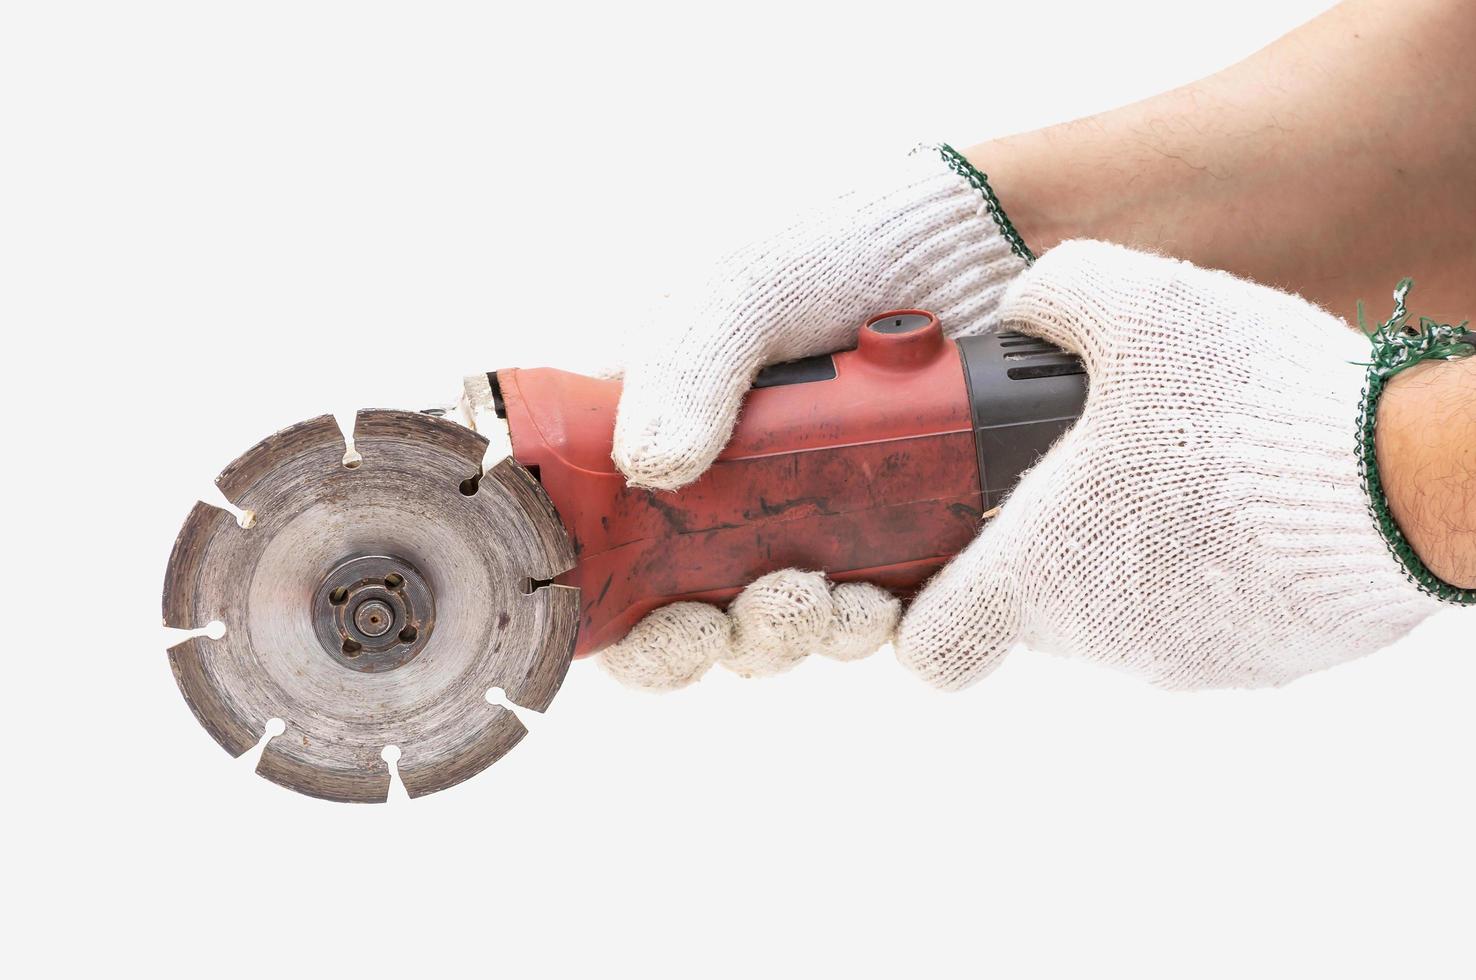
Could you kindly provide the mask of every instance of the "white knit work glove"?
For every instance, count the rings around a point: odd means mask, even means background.
[[[836,199],[766,240],[742,249],[717,265],[704,285],[673,298],[649,332],[649,354],[628,366],[615,429],[613,457],[633,485],[673,490],[698,478],[725,446],[756,373],[767,364],[849,348],[866,316],[888,309],[916,307],[936,312],[951,337],[979,333],[996,326],[998,303],[1009,281],[1025,268],[1030,255],[1005,217],[982,175],[949,147],[920,146],[871,177],[861,188]],[[639,623],[625,640],[604,652],[601,663],[627,684],[654,689],[679,687],[700,677],[715,661],[746,677],[773,674],[792,666],[813,650],[842,660],[868,655],[889,641],[901,611],[898,601],[876,587],[859,583],[831,587],[819,573],[784,570],[757,580],[724,611],[686,602],[658,610]]]
[[[1119,666],[1169,688],[1271,686],[1377,650],[1408,631],[1440,604],[1410,581],[1373,526],[1357,466],[1357,422],[1369,343],[1338,319],[1297,297],[1184,263],[1093,242],[1071,242],[1054,249],[1014,283],[1000,308],[1003,327],[1042,337],[1082,355],[1091,383],[1082,418],[1021,481],[996,518],[912,603],[894,639],[899,660],[938,687],[960,688],[988,674],[1015,643]],[[643,647],[655,664],[695,663],[723,652],[721,629],[705,649],[672,632]]]
[[[1080,353],[1091,381],[1082,418],[1021,481],[995,520],[917,596],[897,632],[896,653],[903,663],[940,688],[960,688],[988,674],[1013,644],[1105,662],[1170,688],[1271,686],[1370,653],[1397,639],[1440,605],[1409,580],[1373,524],[1358,468],[1356,434],[1369,342],[1340,320],[1298,297],[1184,263],[1095,242],[1071,242],[1052,250],[1012,287],[1002,306],[1004,324]]]
[[[1026,267],[1028,252],[1010,227],[982,176],[951,148],[921,146],[871,178],[863,188],[844,195],[772,237],[741,250],[719,263],[703,286],[673,297],[648,335],[647,355],[628,365],[614,433],[613,459],[634,485],[671,491],[700,477],[729,439],[742,401],[763,365],[852,347],[863,319],[889,309],[916,307],[935,312],[951,337],[983,332],[996,324],[998,303],[1008,282]]]

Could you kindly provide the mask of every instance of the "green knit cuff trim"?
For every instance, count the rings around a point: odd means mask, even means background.
[[[963,155],[947,144],[939,144],[938,149],[947,165],[982,195],[986,207],[1002,235],[1010,245],[1013,252],[1029,265],[1035,261],[1035,256],[1026,245],[1001,206],[985,175],[970,163]]]
[[[1441,359],[1451,360],[1476,354],[1476,333],[1466,331],[1466,323],[1453,326],[1422,317],[1417,327],[1409,323],[1405,300],[1414,282],[1405,277],[1394,290],[1395,308],[1392,318],[1372,329],[1366,325],[1361,301],[1358,306],[1359,327],[1370,337],[1372,348],[1360,408],[1357,439],[1360,476],[1369,501],[1371,515],[1388,548],[1412,582],[1424,592],[1440,600],[1462,605],[1476,605],[1476,589],[1462,589],[1440,579],[1422,562],[1394,520],[1385,495],[1377,465],[1375,441],[1377,403],[1387,383],[1400,372],[1422,361]]]

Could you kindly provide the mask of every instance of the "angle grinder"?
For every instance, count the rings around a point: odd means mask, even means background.
[[[468,377],[457,410],[361,410],[347,441],[331,414],[305,421],[269,436],[228,465],[215,482],[241,514],[198,502],[183,523],[167,566],[163,594],[164,625],[196,632],[167,651],[177,685],[201,725],[234,757],[257,746],[274,717],[286,730],[265,743],[257,770],[265,778],[311,796],[350,802],[383,802],[391,786],[385,746],[399,747],[398,776],[412,798],[450,787],[491,765],[527,734],[516,714],[487,696],[497,688],[510,704],[542,712],[549,707],[572,661],[618,641],[645,613],[676,600],[725,604],[755,577],[789,566],[825,572],[832,581],[869,580],[905,598],[969,542],[1022,474],[1081,413],[1087,380],[1079,360],[1037,339],[1006,331],[949,341],[935,315],[901,309],[867,319],[854,349],[770,366],[757,375],[729,444],[702,478],[674,493],[630,487],[610,459],[620,383],[549,369],[506,369]],[[215,621],[225,628],[217,639],[202,630]]]

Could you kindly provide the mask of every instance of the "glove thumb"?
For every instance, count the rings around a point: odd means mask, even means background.
[[[1184,263],[1098,241],[1074,239],[1052,248],[1010,285],[1000,305],[1002,326],[1041,338],[1080,355],[1090,375],[1095,377],[1100,366],[1111,359],[1119,334],[1140,315],[1144,297],[1163,291],[1179,275]]]
[[[951,690],[964,688],[989,674],[1021,636],[1024,615],[1023,582],[1034,511],[1026,485],[1022,482],[998,515],[992,519],[971,544],[938,573],[916,597],[901,621],[894,643],[897,660],[935,687]],[[1036,468],[1037,472],[1062,457],[1063,446],[1059,444]]]
[[[690,332],[653,356],[631,365],[626,371],[624,387],[617,414],[612,457],[632,485],[672,491],[698,478],[722,450],[732,432],[743,399],[761,362],[761,354],[741,336],[730,336],[717,343],[699,343],[699,334]]]

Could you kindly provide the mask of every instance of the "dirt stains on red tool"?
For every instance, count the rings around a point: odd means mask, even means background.
[[[657,606],[680,600],[725,602],[758,575],[787,566],[825,570],[833,580],[870,580],[904,595],[914,590],[975,535],[983,508],[969,404],[958,348],[944,339],[938,320],[918,310],[874,317],[861,332],[857,349],[831,355],[832,367],[817,380],[770,384],[751,391],[729,445],[703,478],[673,494],[630,488],[609,457],[621,384],[551,369],[507,370],[497,375],[516,460],[536,465],[543,485],[576,545],[577,566],[556,581],[583,588],[577,654],[588,654],[620,638],[638,619]]]

